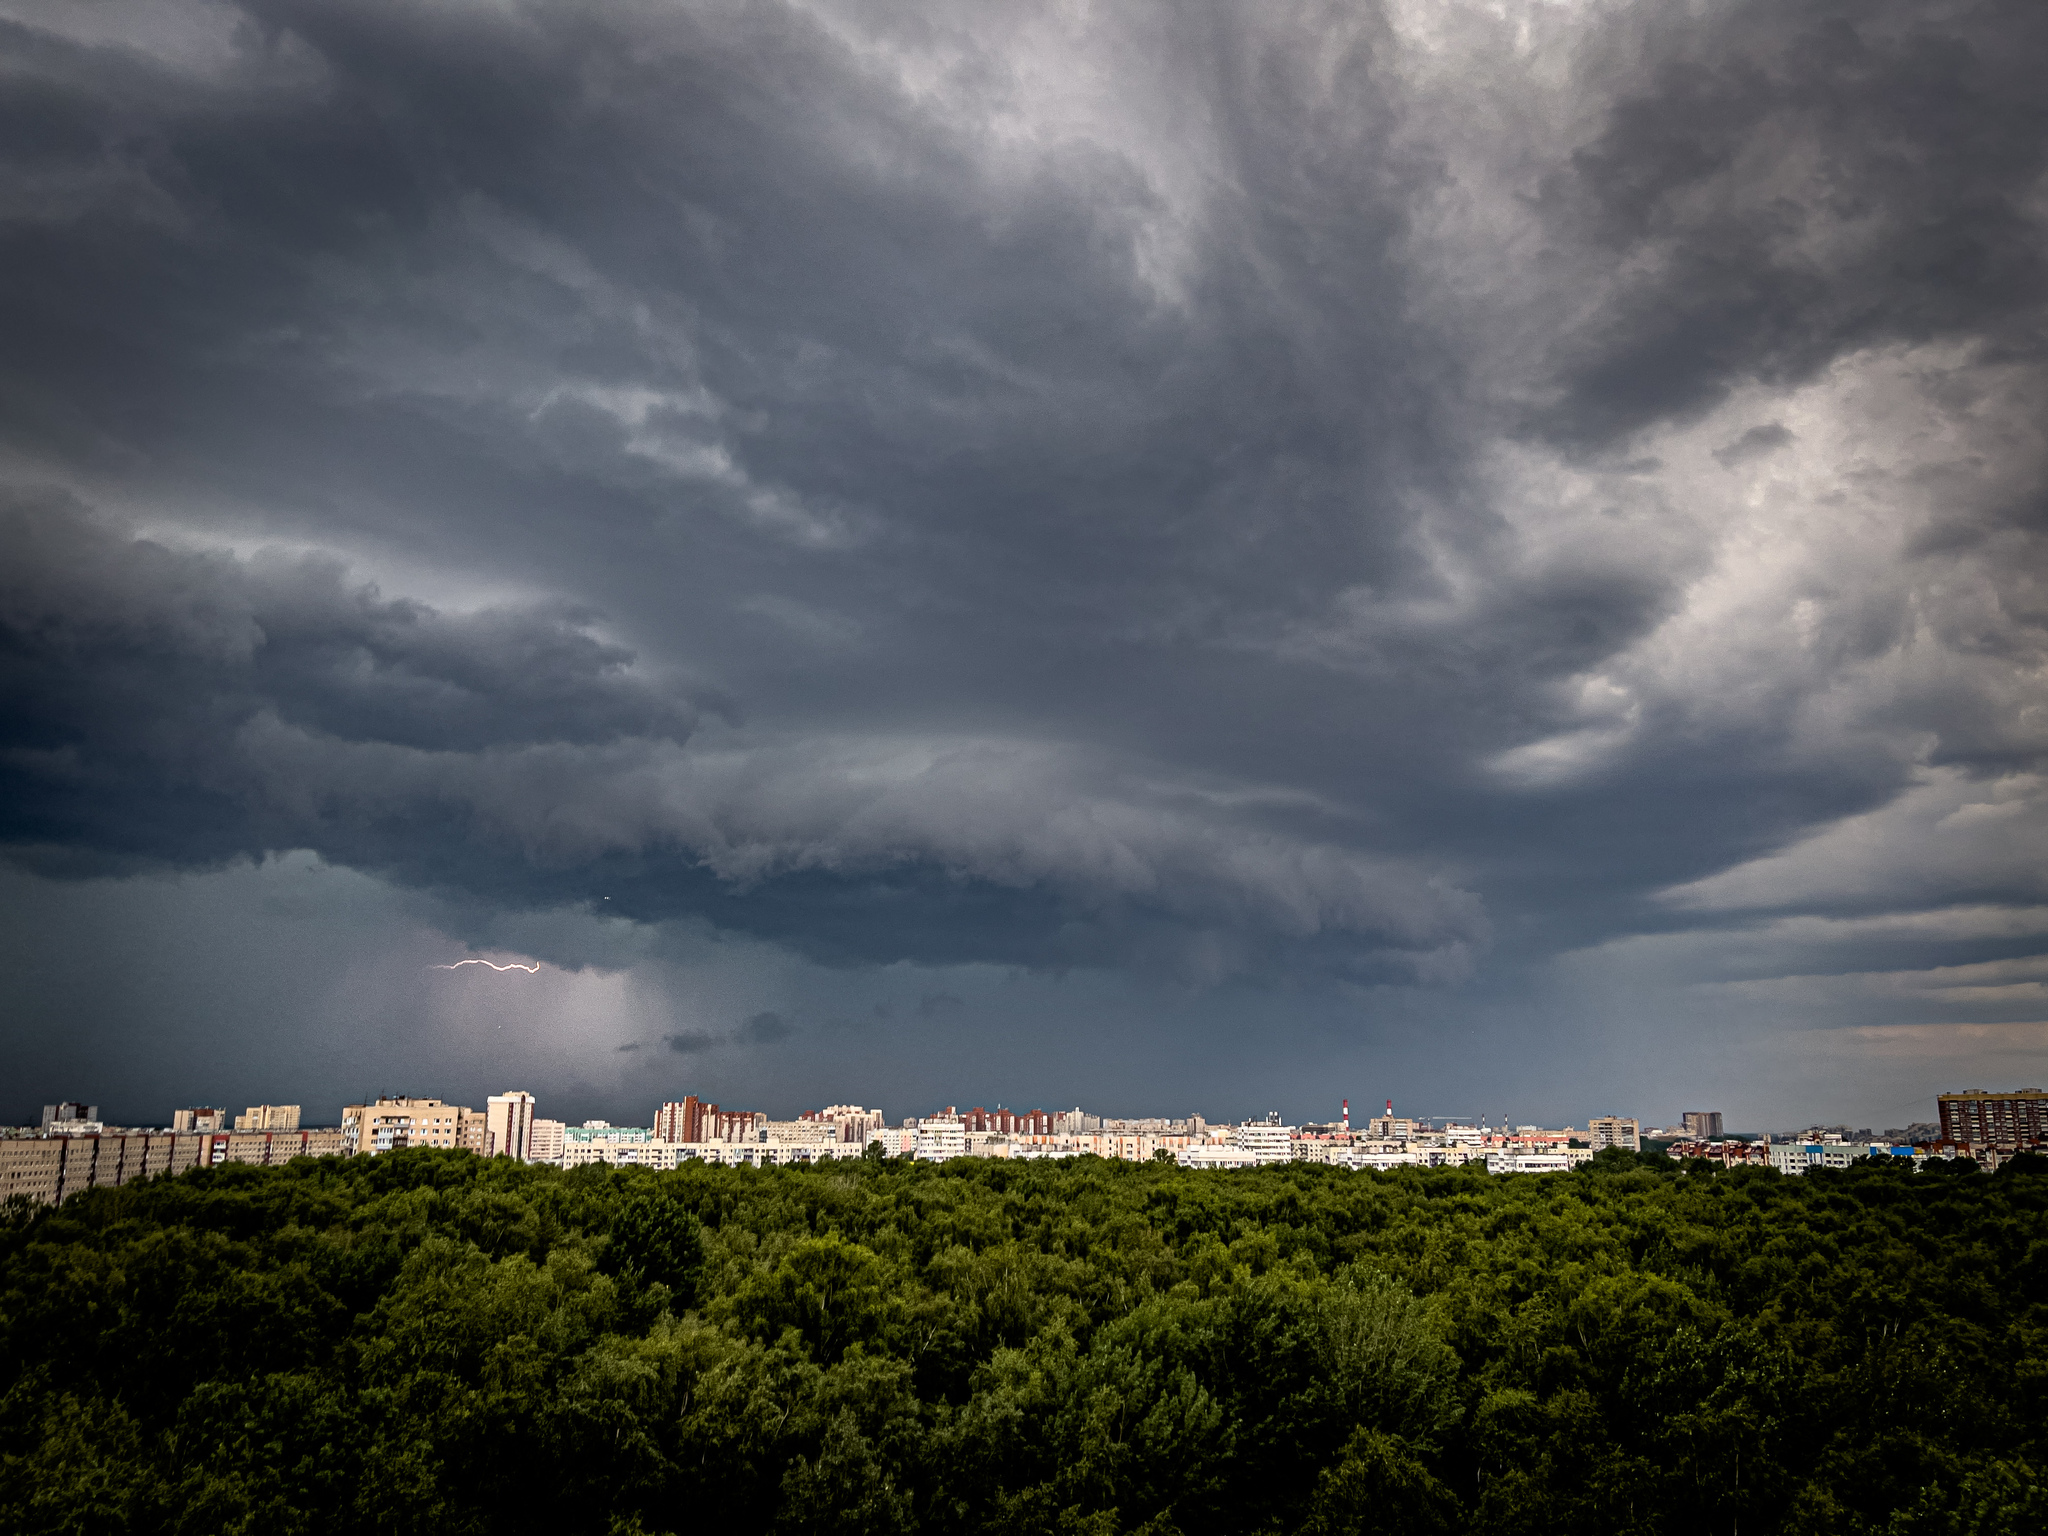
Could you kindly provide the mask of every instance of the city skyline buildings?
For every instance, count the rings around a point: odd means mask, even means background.
[[[403,1143],[461,1147],[486,1155],[531,1156],[535,1144],[559,1145],[565,1130],[591,1125],[644,1128],[656,1139],[684,1142],[750,1141],[761,1128],[809,1122],[832,1128],[835,1140],[854,1141],[876,1128],[895,1128],[936,1116],[957,1118],[972,1133],[1047,1135],[1109,1129],[1136,1131],[1180,1127],[1280,1124],[1317,1133],[1398,1136],[1462,1125],[1500,1133],[1574,1127],[1595,1149],[1611,1144],[1635,1150],[1651,1139],[1701,1141],[1724,1137],[1779,1139],[1835,1130],[1847,1135],[1853,1122],[1812,1115],[1779,1127],[1744,1127],[1720,1110],[1686,1110],[1672,1116],[1597,1114],[1579,1117],[1406,1113],[1386,1098],[1382,1113],[1352,1117],[1350,1095],[1339,1095],[1334,1113],[1319,1114],[1313,1106],[1291,1113],[1208,1115],[1198,1109],[1166,1114],[1117,1113],[1117,1106],[1020,1109],[998,1102],[965,1106],[948,1099],[898,1115],[893,1108],[840,1102],[769,1109],[737,1109],[691,1094],[659,1100],[648,1114],[628,1103],[617,1106],[618,1121],[602,1115],[565,1118],[572,1112],[555,1104],[556,1117],[542,1115],[542,1097],[523,1089],[484,1094],[482,1111],[436,1097],[384,1093],[343,1106],[337,1126],[354,1147],[373,1140],[371,1124],[406,1128]],[[1897,1140],[1945,1138],[1964,1126],[2014,1126],[2034,1135],[2048,1119],[2048,1089],[1937,1090],[1922,1101],[1941,1104],[1940,1120],[1882,1127]],[[114,1117],[91,1123],[135,1129],[221,1130],[298,1129],[301,1106],[265,1104],[242,1111],[178,1108],[165,1120]],[[75,1102],[42,1105],[42,1127],[80,1120],[98,1107]],[[1957,1105],[1968,1105],[1976,1119],[1966,1121]]]

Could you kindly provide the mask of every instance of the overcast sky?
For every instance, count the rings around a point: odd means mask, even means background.
[[[300,1102],[321,1123],[358,1094],[537,1092],[545,1113],[637,1123],[683,1092],[782,1114],[836,1100],[919,1114],[949,1103],[1322,1118],[1339,1102],[1548,1123],[1718,1107],[1737,1129],[1931,1119],[1937,1090],[2048,1080],[2048,16],[2039,0],[905,3],[0,0],[0,1039],[7,1120],[72,1097],[139,1124],[188,1103]]]

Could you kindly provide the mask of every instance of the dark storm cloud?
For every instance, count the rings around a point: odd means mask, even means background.
[[[1608,273],[1597,309],[1558,341],[1560,398],[1545,426],[1574,439],[1599,442],[1670,414],[1702,409],[1742,380],[1800,381],[1854,347],[1955,336],[1991,339],[2039,355],[2041,306],[2048,297],[2048,253],[2040,242],[2038,188],[2048,165],[2048,107],[2037,81],[2048,46],[2048,12],[2008,0],[1951,4],[1755,3],[1649,12],[1644,64],[1622,81],[1603,130],[1545,182],[1556,234],[1603,261]]]
[[[1749,429],[1733,442],[1714,451],[1713,457],[1726,468],[1732,468],[1741,463],[1765,455],[1794,441],[1794,435],[1780,423],[1773,422]]]
[[[789,1038],[794,1032],[793,1027],[774,1011],[762,1011],[749,1018],[735,1033],[736,1039],[744,1044],[774,1044]]]
[[[796,1028],[776,1012],[765,1010],[751,1016],[729,1031],[717,1032],[698,1029],[673,1032],[663,1036],[661,1043],[676,1054],[692,1056],[724,1048],[775,1045],[796,1034]]]
[[[286,846],[508,907],[596,900],[639,920],[703,918],[845,965],[914,960],[1437,983],[1468,977],[1499,934],[1523,956],[1677,918],[1644,900],[1893,801],[1932,763],[1983,775],[2039,769],[2040,605],[2043,19],[2027,4],[1637,6],[1503,23],[1478,7],[1418,18],[1368,5],[1133,6],[1083,22],[1034,7],[260,5],[161,9],[149,45],[11,23],[0,232],[0,418],[20,491],[5,526],[6,838],[45,870],[204,862]],[[418,596],[464,585],[557,597],[475,604]],[[2018,876],[1972,886],[1973,899],[2021,899]]]

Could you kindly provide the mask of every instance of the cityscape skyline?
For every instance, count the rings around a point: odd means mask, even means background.
[[[1051,1101],[1010,1103],[1001,1097],[956,1095],[957,1104],[944,1100],[897,1115],[874,1097],[841,1095],[841,1104],[865,1105],[885,1125],[913,1124],[921,1116],[996,1113],[1056,1119],[1081,1116],[1098,1124],[1186,1123],[1192,1119],[1218,1126],[1276,1120],[1294,1125],[1337,1124],[1340,1116],[1361,1126],[1383,1116],[1421,1125],[1462,1125],[1500,1129],[1520,1127],[1564,1128],[1597,1120],[1595,1113],[1566,1116],[1514,1113],[1437,1113],[1404,1105],[1392,1097],[1358,1100],[1340,1094],[1335,1113],[1299,1105],[1253,1112],[1208,1114],[1199,1106],[1174,1110],[1088,1107],[1083,1096],[1070,1106]],[[238,1111],[239,1097],[230,1095],[196,1108],[192,1100],[160,1115],[122,1113],[126,1106],[83,1101],[42,1101],[42,1119],[47,1123],[53,1110],[122,1127],[213,1130],[299,1129],[304,1106],[262,1103]],[[1855,1117],[1809,1116],[1796,1125],[1748,1127],[1719,1109],[1703,1110],[1693,1107],[1661,1116],[1628,1109],[1627,1116],[1646,1129],[1665,1127],[1673,1136],[1756,1137],[1797,1134],[1825,1126],[1848,1128]],[[678,1110],[685,1100],[720,1113],[720,1105],[708,1096],[678,1093],[663,1095],[655,1115],[635,1120],[636,1106],[621,1102],[610,1115],[585,1114],[582,1101],[550,1099],[546,1094],[505,1090],[528,1103],[528,1118],[538,1113],[533,1104],[545,1101],[559,1124],[645,1124],[664,1136],[662,1114]],[[829,1111],[833,1100],[820,1099],[797,1102],[785,1100],[726,1106],[722,1113],[789,1122]],[[342,1100],[343,1105],[419,1100],[458,1106],[465,1094],[441,1083],[434,1094],[389,1087]],[[1979,1094],[2042,1095],[2037,1086],[2003,1086],[1937,1089],[1914,1103],[1933,1107],[1943,1099]],[[1864,1126],[1873,1133],[1935,1127],[1936,1121],[1902,1119],[1893,1124]],[[0,1103],[0,1126],[36,1124],[37,1117],[17,1110],[11,1120],[9,1106]],[[476,1091],[466,1097],[491,1106],[494,1115],[504,1094]],[[312,1117],[303,1122],[312,1128],[333,1128],[343,1122]],[[1598,1115],[1624,1114],[1626,1107],[1607,1105]],[[2038,1130],[2040,1109],[2031,1123]]]

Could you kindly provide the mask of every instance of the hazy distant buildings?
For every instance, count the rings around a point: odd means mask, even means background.
[[[1941,1094],[1938,1098],[1941,1140],[1957,1143],[2012,1147],[2038,1145],[2048,1141],[2048,1091],[2037,1088],[2002,1092],[1971,1090]]]
[[[1685,1139],[1697,1141],[1715,1140],[1724,1137],[1723,1114],[1719,1111],[1686,1111],[1682,1114],[1681,1121]]]
[[[67,1130],[100,1123],[98,1107],[74,1102],[43,1106],[41,1127],[45,1133],[61,1133]]]

